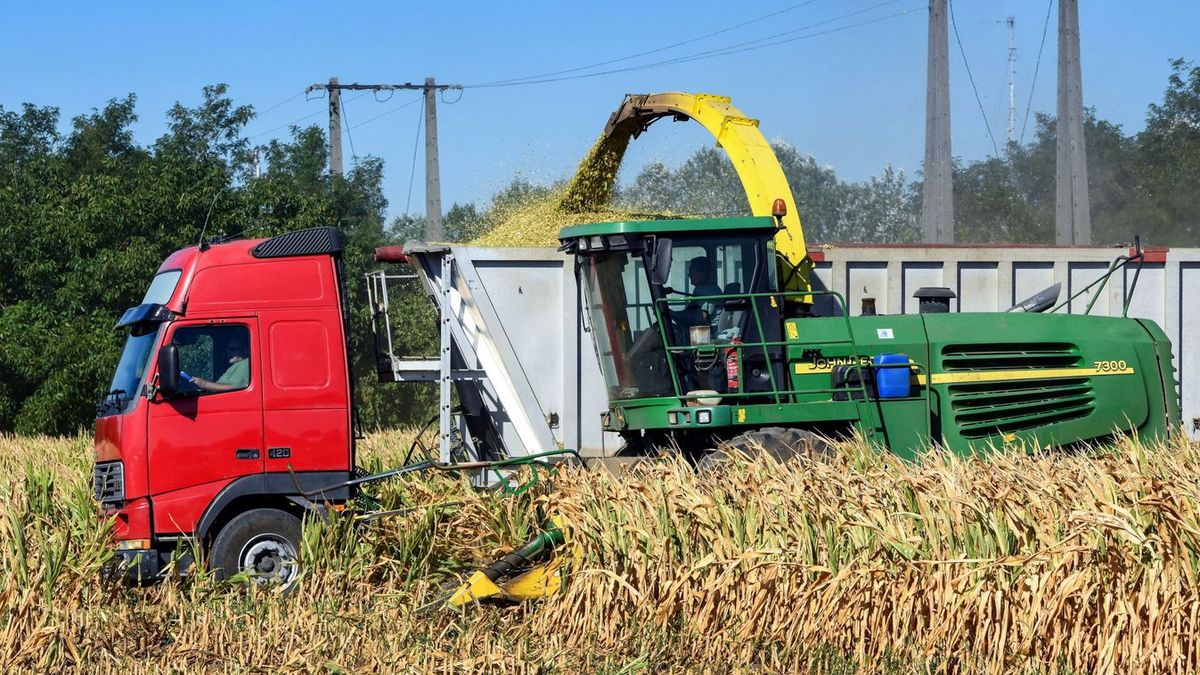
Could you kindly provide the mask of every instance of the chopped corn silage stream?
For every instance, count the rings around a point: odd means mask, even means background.
[[[611,207],[611,198],[622,157],[601,138],[592,147],[581,162],[570,182],[556,189],[543,199],[520,204],[509,204],[495,208],[487,213],[483,224],[485,232],[467,243],[473,246],[498,247],[556,247],[560,244],[557,235],[562,227],[587,223],[689,217],[664,211],[647,212]]]
[[[1092,456],[1051,454],[966,460],[935,454],[914,465],[852,445],[825,463],[732,463],[718,474],[699,474],[670,457],[620,480],[600,471],[562,470],[548,492],[514,498],[472,492],[463,482],[441,475],[393,482],[379,493],[385,506],[460,502],[353,529],[346,519],[306,528],[303,581],[290,593],[251,591],[204,576],[134,590],[100,580],[99,571],[109,554],[90,501],[88,440],[0,437],[0,458],[9,468],[0,487],[0,667],[140,671],[179,669],[358,671],[400,667],[409,670],[616,671],[625,666],[663,671],[728,670],[743,666],[777,672],[804,670],[1183,672],[1200,669],[1198,572],[1200,533],[1200,447],[1183,443],[1147,449],[1130,440]],[[465,573],[522,543],[538,524],[537,507],[556,509],[569,520],[584,551],[561,595],[529,605],[445,611],[432,604]],[[407,448],[408,434],[373,435],[361,448],[368,463],[395,464]]]

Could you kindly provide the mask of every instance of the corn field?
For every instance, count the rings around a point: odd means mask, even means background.
[[[1200,447],[1184,442],[1146,448],[1133,439],[1090,453],[961,459],[934,453],[914,465],[849,444],[828,460],[788,462],[730,460],[719,472],[699,474],[675,457],[643,465],[621,479],[600,471],[564,468],[541,490],[514,497],[472,492],[461,479],[445,475],[406,478],[383,486],[374,496],[386,507],[428,506],[385,520],[355,524],[347,515],[305,527],[302,581],[288,592],[217,581],[205,572],[139,589],[103,579],[109,526],[96,520],[90,493],[90,444],[87,438],[54,439],[0,436],[0,460],[7,469],[0,487],[0,670],[311,672],[770,672],[1192,672],[1200,670]],[[438,602],[471,571],[524,542],[551,509],[565,516],[583,550],[559,596],[522,606],[476,606],[457,613]],[[377,434],[360,445],[360,461],[370,467],[398,464],[412,434]]]

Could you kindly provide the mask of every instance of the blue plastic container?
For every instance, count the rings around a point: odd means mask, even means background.
[[[897,398],[910,397],[911,389],[909,359],[905,354],[881,354],[873,357],[877,394],[880,399]]]

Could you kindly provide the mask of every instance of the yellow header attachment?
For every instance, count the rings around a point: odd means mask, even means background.
[[[732,162],[746,193],[752,214],[756,216],[770,216],[775,199],[783,199],[787,210],[782,219],[783,227],[776,236],[777,255],[780,259],[780,281],[783,291],[807,291],[810,261],[806,260],[806,247],[796,204],[783,172],[769,144],[758,129],[758,121],[748,117],[732,105],[730,97],[672,92],[658,94],[628,95],[610,118],[603,134],[583,162],[566,190],[560,209],[569,212],[599,211],[610,199],[616,176],[630,139],[639,137],[654,121],[669,116],[678,121],[694,120],[710,132]]]

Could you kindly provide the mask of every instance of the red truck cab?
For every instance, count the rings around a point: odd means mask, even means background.
[[[199,546],[218,575],[228,576],[241,571],[286,582],[296,575],[301,518],[319,503],[341,504],[351,497],[348,487],[329,488],[350,480],[355,461],[346,300],[340,233],[333,228],[310,228],[262,240],[239,240],[181,249],[164,260],[140,304],[127,310],[117,326],[129,333],[109,391],[98,406],[94,445],[94,488],[103,516],[114,518],[117,553],[131,576],[145,581],[154,578],[186,539]]]

